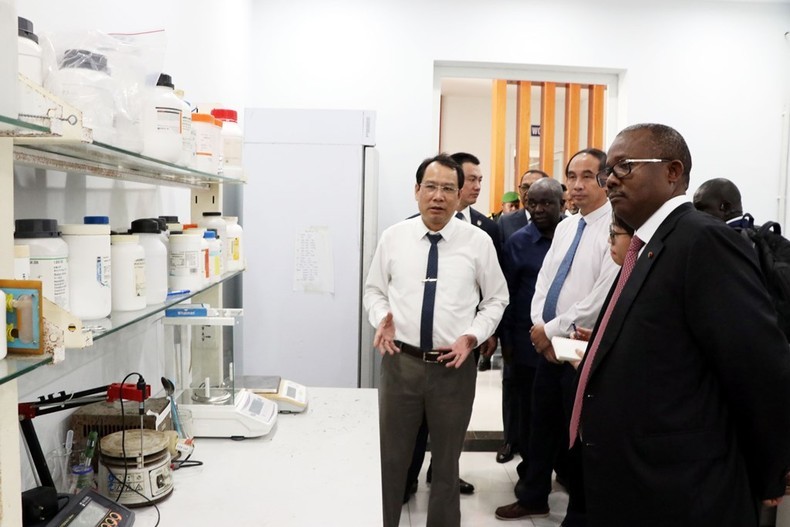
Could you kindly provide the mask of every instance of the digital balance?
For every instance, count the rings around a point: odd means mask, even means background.
[[[174,399],[177,407],[191,411],[193,437],[251,438],[266,435],[272,430],[276,422],[278,410],[276,403],[235,385],[234,374],[234,354],[240,358],[242,309],[213,309],[194,304],[166,310],[165,327],[173,329],[174,362],[166,366],[166,370],[175,374],[180,391]]]
[[[246,389],[200,388],[184,390],[180,396],[178,406],[191,412],[192,416],[192,435],[196,437],[216,437],[247,438],[258,437],[268,434],[276,424],[278,409],[277,404]]]
[[[276,402],[280,413],[299,413],[304,411],[308,407],[307,388],[304,386],[289,380],[283,379],[279,376],[244,376],[242,379],[243,386],[254,393]]]

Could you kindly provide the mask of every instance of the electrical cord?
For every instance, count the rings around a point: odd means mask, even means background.
[[[125,423],[125,414],[123,400],[121,399],[121,439],[122,455],[124,467],[123,479],[121,480],[113,473],[109,467],[106,467],[110,476],[116,481],[120,482],[118,495],[114,501],[120,502],[124,487],[132,491],[145,499],[150,504],[154,506],[157,514],[157,519],[155,527],[159,525],[161,514],[156,504],[149,498],[126,483],[128,475],[128,461],[125,446],[125,434],[126,430]],[[145,382],[143,376],[137,372],[130,372],[121,382],[121,387],[133,374],[138,376],[137,388],[144,392],[145,388]],[[143,416],[144,408],[144,400],[140,401],[140,412]],[[142,449],[140,455],[141,461],[145,461]]]

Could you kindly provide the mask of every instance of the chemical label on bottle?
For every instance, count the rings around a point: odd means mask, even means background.
[[[202,255],[203,267],[205,274],[204,278],[209,279],[211,275],[210,259],[209,257],[210,253],[208,249],[202,249],[201,251]]]
[[[134,261],[134,271],[135,293],[135,297],[145,297],[146,295],[145,264],[145,258],[141,258]]]
[[[111,258],[108,256],[97,256],[96,261],[96,280],[99,285],[103,287],[110,287],[111,265]]]
[[[227,165],[238,166],[242,166],[242,159],[243,141],[241,137],[223,137],[223,147],[224,163]]]
[[[237,236],[236,238],[231,238],[230,242],[231,248],[230,252],[232,256],[232,260],[237,263],[240,259],[240,240]]]
[[[64,309],[68,310],[69,306],[68,299],[68,263],[67,258],[57,257],[50,258],[44,257],[30,257],[30,275],[32,280],[40,280],[42,283],[42,295],[55,303]]]
[[[181,134],[182,118],[182,113],[180,109],[171,107],[158,106],[155,108],[156,112],[156,130],[162,132],[171,132],[177,134]]]
[[[169,276],[189,276],[198,275],[200,270],[200,251],[171,251],[170,257]]]

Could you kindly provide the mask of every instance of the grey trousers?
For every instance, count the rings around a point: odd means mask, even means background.
[[[477,371],[474,361],[468,358],[459,370],[434,363],[426,363],[405,353],[383,356],[379,392],[383,511],[384,527],[398,527],[408,468],[410,464],[416,437],[424,412],[429,426],[433,471],[426,527],[447,527],[460,526],[459,460],[472,411]]]

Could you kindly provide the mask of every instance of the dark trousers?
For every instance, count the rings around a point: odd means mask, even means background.
[[[575,383],[576,371],[568,363],[554,364],[540,357],[536,370],[533,388],[530,444],[528,454],[521,462],[518,470],[520,477],[515,489],[517,498],[523,505],[531,507],[545,507],[548,503],[548,497],[551,491],[551,477],[554,464],[559,453],[568,449],[569,424],[575,393]],[[585,507],[581,479],[581,457],[575,449],[566,456],[569,499],[566,520],[583,521]]]
[[[504,438],[504,442],[511,445],[512,450],[519,452],[525,458],[528,454],[528,449],[530,434],[532,394],[536,367],[519,364],[512,364],[504,363],[503,368],[502,393],[502,403]]]
[[[405,494],[414,482],[418,479],[419,473],[424,462],[429,434],[427,420],[425,414],[419,429],[417,435],[410,465],[407,474],[406,486],[403,494]],[[479,363],[480,351],[479,347],[473,350],[475,360],[475,364]]]

